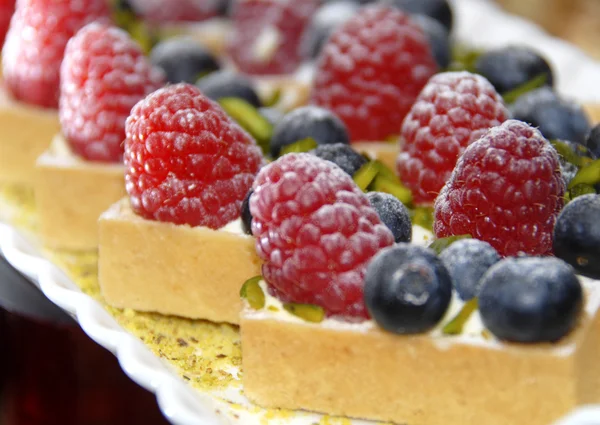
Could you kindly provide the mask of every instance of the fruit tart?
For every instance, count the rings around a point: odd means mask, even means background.
[[[262,169],[256,178],[249,204],[257,252],[263,262],[262,275],[246,281],[241,292],[245,304],[240,323],[241,331],[244,393],[260,406],[308,410],[349,417],[422,425],[442,423],[451,425],[523,423],[547,425],[579,405],[600,402],[600,368],[594,357],[600,340],[600,290],[595,281],[577,276],[570,264],[546,254],[552,253],[554,223],[570,217],[561,218],[565,189],[558,153],[538,130],[520,121],[509,120],[486,131],[465,149],[436,200],[434,230],[438,238],[428,247],[395,238],[401,225],[390,226],[390,213],[397,223],[410,219],[364,196],[346,173],[333,163],[307,154],[287,154]],[[598,207],[597,194],[594,200],[572,202]],[[587,247],[580,245],[577,258],[581,258]],[[563,224],[562,237],[571,233]],[[389,220],[382,220],[384,210]]]
[[[90,22],[101,19],[108,19],[111,14],[106,0],[73,0],[58,2],[43,0],[29,0],[18,2],[2,51],[3,85],[0,91],[0,118],[3,128],[3,132],[0,138],[0,181],[15,183],[32,184],[35,178],[34,166],[36,158],[49,146],[53,136],[59,131],[58,107],[60,67],[67,42],[79,28]]]
[[[99,283],[106,301],[111,305],[218,322],[238,323],[241,304],[239,297],[239,283],[260,272],[260,261],[254,252],[254,239],[243,232],[240,217],[241,205],[263,163],[261,151],[253,139],[225,114],[218,104],[205,97],[195,86],[182,83],[157,90],[136,105],[127,120],[124,161],[126,170],[126,189],[129,196],[109,208],[99,219]]]
[[[35,192],[39,215],[40,234],[45,245],[55,248],[71,250],[96,250],[98,243],[97,220],[101,213],[125,195],[124,183],[123,144],[125,137],[125,122],[132,107],[147,95],[164,85],[165,77],[161,69],[152,66],[139,47],[125,31],[106,24],[92,23],[80,29],[67,45],[61,71],[59,114],[62,131],[54,137],[51,147],[39,157],[36,163],[37,174]]]

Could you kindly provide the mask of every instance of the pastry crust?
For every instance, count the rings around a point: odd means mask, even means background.
[[[33,185],[35,180],[35,163],[38,156],[47,149],[54,135],[60,131],[59,119],[57,110],[45,109],[12,100],[0,84],[0,121],[2,129],[0,136],[0,181],[10,183]]]
[[[125,196],[124,167],[121,163],[109,164],[85,161],[73,155],[61,135],[56,135],[50,148],[39,157],[36,163],[37,176],[35,184],[36,203],[39,211],[39,231],[44,245],[54,248],[69,250],[96,250],[98,245],[98,231],[97,222],[100,215],[112,204]]]
[[[482,340],[478,343],[457,340],[444,340],[427,334],[412,336],[393,335],[374,326],[347,325],[342,329],[295,320],[282,320],[269,311],[257,311],[246,308],[241,315],[241,330],[244,391],[247,397],[261,406],[309,410],[336,415],[378,420],[414,425],[503,425],[510,424],[547,425],[579,405],[600,402],[600,363],[595,359],[600,343],[600,315],[588,316],[573,334],[556,346],[541,344],[530,346],[507,344]]]
[[[213,230],[206,227],[193,227],[149,220],[137,216],[132,210],[127,199],[123,199],[106,211],[99,220],[99,283],[106,302],[115,307],[155,312],[185,317],[237,324],[242,305],[239,295],[240,289],[245,280],[261,273],[261,262],[255,252],[255,242],[253,237],[224,230]]]

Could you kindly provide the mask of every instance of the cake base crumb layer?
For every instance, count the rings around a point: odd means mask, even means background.
[[[79,159],[69,152],[57,152],[50,149],[40,156],[36,164],[37,174],[35,186],[36,203],[39,209],[39,230],[42,241],[48,247],[69,250],[96,250],[98,245],[98,218],[107,208],[125,195],[124,168],[122,164],[95,163]],[[67,147],[59,134],[54,140],[53,147],[59,145]]]
[[[53,137],[60,129],[58,110],[45,109],[14,101],[9,97],[4,88],[0,87],[0,121],[2,129],[0,136],[0,181],[7,183],[34,184],[35,178],[35,162],[39,155],[48,148]]]
[[[131,209],[128,200],[121,200],[101,216],[99,223],[99,281],[102,293],[108,304],[115,307],[162,313],[190,318],[237,324],[242,306],[239,293],[242,285],[248,278],[261,274],[261,263],[255,252],[254,239],[250,236],[227,231],[147,220],[136,215]]]
[[[282,320],[264,311],[245,310],[241,317],[243,383],[246,396],[261,406],[308,410],[330,414],[413,425],[501,425],[523,423],[530,425],[548,425],[579,405],[600,402],[600,364],[595,358],[600,342],[600,317],[586,318],[579,328],[566,340],[557,345],[541,344],[526,346],[493,342],[477,344],[449,339],[440,345],[440,339],[429,335],[403,336],[390,334],[376,328],[366,329],[362,327],[337,329],[316,324]]]

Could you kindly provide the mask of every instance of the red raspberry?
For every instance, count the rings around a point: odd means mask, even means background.
[[[538,130],[520,121],[510,120],[492,129],[480,139],[468,147],[460,158],[449,180],[443,188],[435,203],[434,233],[440,238],[452,235],[470,234],[475,238],[488,242],[503,256],[513,256],[522,252],[531,255],[548,255],[552,253],[552,234],[556,218],[563,206],[565,188],[556,151]]]
[[[165,84],[165,76],[161,69],[152,66],[139,47],[125,31],[104,24],[92,23],[81,29],[67,44],[61,70],[61,76],[59,113],[63,134],[75,152],[88,160],[117,162],[122,160],[125,131],[125,122],[133,106],[148,94]]]
[[[129,0],[135,12],[148,21],[159,23],[174,22],[193,22],[205,20],[216,15],[221,0],[169,0],[168,5],[162,0]]]
[[[229,46],[229,53],[236,66],[243,72],[249,74],[284,74],[294,72],[301,62],[300,43],[305,28],[320,3],[316,0],[243,0],[237,2],[233,10],[233,31]]]
[[[145,218],[194,226],[206,226],[216,230],[240,216],[241,203],[252,185],[255,175],[263,162],[261,151],[252,138],[227,116],[217,104],[204,96],[196,86],[182,83],[157,90],[135,105],[126,123],[126,135],[124,160],[126,168],[126,188],[134,211]]]
[[[420,28],[398,9],[388,6],[378,5],[361,9],[355,16],[336,29],[323,48],[317,65],[311,102],[331,110],[344,121],[350,132],[352,140],[377,141],[399,133],[401,123],[420,91],[437,68],[426,37]]]
[[[400,142],[400,153],[397,163],[397,171],[404,183],[412,190],[415,204],[432,204],[444,184],[448,180],[457,160],[467,146],[480,138],[490,128],[498,125],[505,121],[509,115],[501,97],[484,77],[466,72],[440,73],[432,77],[417,99],[403,123]]]
[[[20,0],[18,4],[8,32],[2,54],[3,76],[8,90],[17,100],[49,108],[58,108],[60,67],[68,40],[84,25],[99,19],[109,20],[110,10],[107,0]]]
[[[11,18],[13,14],[15,7],[15,0],[0,0],[0,45],[1,47],[4,43],[5,36],[8,30]]]
[[[322,305],[328,314],[355,317],[369,317],[363,299],[364,276],[368,262],[380,249],[395,243],[391,231],[384,225],[364,194],[356,185],[350,176],[334,164],[310,154],[288,154],[260,170],[254,185],[255,190],[250,199],[250,209],[253,217],[251,230],[256,238],[256,251],[264,261],[262,272],[271,290],[281,301]]]

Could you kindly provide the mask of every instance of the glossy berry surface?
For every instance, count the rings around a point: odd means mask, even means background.
[[[256,239],[256,251],[264,262],[262,272],[271,292],[282,301],[289,302],[314,304],[322,306],[328,315],[363,318],[367,317],[363,296],[364,276],[368,262],[382,248],[393,244],[393,235],[381,221],[365,195],[347,174],[334,164],[306,153],[285,155],[261,169],[254,184],[254,193],[250,199],[250,209],[253,217],[252,232]]]
[[[500,339],[510,341],[525,343],[554,342],[568,334],[577,324],[583,305],[583,291],[581,285],[570,266],[557,258],[544,258],[524,257],[505,259],[497,263],[484,275],[479,300],[479,309],[482,320],[487,329]]]
[[[442,24],[448,32],[451,32],[453,25],[453,13],[448,0],[384,0],[384,2],[390,3],[408,13],[428,16],[436,20]]]
[[[15,4],[16,0],[0,0],[0,46],[4,45],[4,40],[9,27],[10,21],[13,13],[15,9]]]
[[[196,84],[199,89],[209,98],[216,101],[222,98],[231,97],[241,98],[252,105],[257,108],[262,106],[262,103],[256,92],[255,88],[251,80],[244,76],[228,70],[218,71],[199,79]]]
[[[512,118],[526,122],[539,129],[548,140],[568,140],[579,143],[584,144],[590,129],[590,123],[581,106],[560,97],[551,89],[547,87],[543,87],[524,94],[511,106]]]
[[[67,45],[61,71],[60,99],[59,114],[63,135],[75,153],[88,160],[107,162],[121,162],[123,154],[123,142],[125,138],[125,122],[133,106],[147,95],[165,84],[164,73],[151,65],[139,47],[125,31],[108,25],[93,23],[85,26],[71,39]]]
[[[446,267],[452,280],[454,287],[461,299],[468,300],[478,296],[480,289],[481,278],[488,269],[501,259],[496,250],[488,243],[475,239],[462,239],[453,243],[441,252],[440,258]]]
[[[295,71],[301,61],[301,51],[300,46],[303,34],[313,13],[317,10],[320,3],[316,0],[249,0],[236,2],[232,10],[232,31],[228,51],[231,59],[241,72],[254,75],[277,74],[286,74]]]
[[[450,39],[449,34],[445,27],[438,21],[426,15],[413,15],[411,18],[422,30],[427,37],[435,60],[439,69],[444,69],[448,67],[451,61],[452,55]]]
[[[345,122],[353,141],[379,141],[398,134],[402,121],[429,78],[438,70],[426,36],[418,25],[411,21],[408,15],[395,8],[381,5],[363,7],[359,12],[335,30],[323,48],[315,69],[315,76],[311,97],[311,103],[331,110]]]
[[[14,98],[23,102],[47,108],[57,108],[59,99],[60,69],[66,45],[69,39],[83,26],[98,19],[108,20],[110,13],[108,3],[104,0],[66,0],[62,1],[46,0],[30,0],[19,2],[9,28],[2,53],[3,78],[7,89]]]
[[[399,243],[378,253],[369,264],[365,279],[365,302],[369,312],[377,324],[387,331],[399,334],[413,334],[426,332],[435,326],[443,317],[450,303],[452,291],[452,283],[447,271],[442,263],[432,250],[418,246],[404,243]]]
[[[397,172],[404,184],[412,190],[415,204],[431,204],[449,177],[459,157],[468,146],[480,138],[490,128],[498,125],[507,119],[508,112],[501,98],[488,81],[478,75],[465,72],[450,72],[438,74],[431,78],[417,99],[403,123],[401,132],[400,151],[397,162]]]
[[[220,64],[214,55],[196,41],[182,37],[177,37],[164,40],[156,45],[152,50],[150,54],[150,61],[156,66],[160,67],[165,73],[169,83],[175,83],[184,82],[193,84],[198,80],[199,76],[213,72],[220,69]]]
[[[239,217],[242,202],[253,182],[255,175],[263,162],[261,153],[253,139],[228,117],[218,105],[207,98],[193,85],[181,83],[157,90],[135,105],[126,123],[126,135],[124,160],[126,168],[126,187],[133,210],[144,218],[194,226],[204,226],[217,229]]]
[[[245,234],[251,235],[252,233],[251,227],[252,223],[252,215],[250,211],[249,200],[254,191],[252,190],[253,189],[249,190],[242,203],[241,208],[241,212],[242,228]]]
[[[591,130],[588,134],[586,138],[585,144],[590,151],[594,154],[597,159],[600,155],[600,124],[596,124]]]
[[[509,120],[501,125],[492,129],[480,139],[468,147],[458,161],[455,169],[435,202],[434,223],[434,233],[439,238],[448,236],[469,234],[473,237],[490,243],[502,256],[512,256],[522,253],[533,255],[548,255],[552,253],[552,231],[557,217],[563,206],[565,187],[560,170],[558,154],[549,142],[535,129],[520,121]]]
[[[475,71],[488,79],[499,93],[503,94],[519,87],[531,80],[541,75],[545,76],[545,85],[552,87],[553,83],[553,75],[551,67],[545,59],[534,50],[524,46],[508,46],[506,47],[490,50],[483,53],[478,58],[475,63]]]
[[[309,152],[320,158],[333,162],[348,174],[352,176],[364,165],[368,162],[365,157],[353,149],[350,145],[342,143],[337,143],[333,144],[327,144],[321,145]]]
[[[578,197],[567,204],[558,217],[554,231],[553,247],[555,255],[570,264],[579,273],[600,280],[600,195],[589,194]]]
[[[339,1],[335,2],[330,2],[322,5],[312,17],[310,22],[303,36],[301,47],[303,57],[312,59],[317,58],[324,44],[335,28],[344,23],[358,11],[360,4],[350,1]]]
[[[284,116],[277,124],[274,128],[270,144],[271,156],[276,157],[279,155],[282,148],[296,142],[310,137],[316,141],[318,145],[341,143],[350,144],[348,133],[345,125],[337,116],[330,111],[326,109],[314,106],[305,106],[293,110]]]
[[[408,211],[402,202],[392,195],[381,192],[368,192],[367,197],[371,205],[378,214],[381,220],[391,231],[394,236],[395,242],[410,242],[412,238],[412,225]]]

